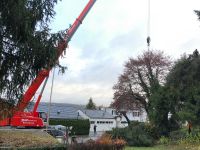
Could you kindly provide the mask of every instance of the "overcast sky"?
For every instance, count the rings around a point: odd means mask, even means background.
[[[118,77],[123,71],[123,66],[129,57],[135,57],[147,49],[146,39],[147,33],[148,0],[97,0],[94,6],[86,17],[82,24],[77,31],[69,44],[69,48],[67,49],[65,58],[60,60],[61,64],[68,67],[64,75],[59,75],[56,71],[55,76],[52,99],[53,102],[71,103],[78,104],[86,104],[91,96],[97,105],[109,106],[112,101],[113,95],[112,87],[117,81]],[[150,27],[151,43],[151,49],[156,50],[163,50],[168,55],[175,59],[179,58],[181,54],[185,53],[188,54],[196,49],[200,49],[200,24],[193,10],[200,10],[200,0],[151,0],[151,23]],[[72,24],[89,0],[63,0],[55,7],[56,15],[51,24],[52,32],[54,32],[68,28],[70,24]],[[49,101],[51,82],[51,78],[50,78],[43,97],[43,101]]]

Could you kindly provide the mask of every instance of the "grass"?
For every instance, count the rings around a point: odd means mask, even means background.
[[[155,146],[153,147],[126,147],[125,150],[164,150],[162,146]]]
[[[180,145],[159,145],[152,147],[126,147],[125,150],[200,150],[200,146],[198,145],[186,145],[182,144]]]
[[[39,130],[24,131],[22,130],[0,130],[0,148],[3,147],[16,147],[20,148],[31,147],[40,147],[47,146],[51,147],[52,146],[59,145],[58,141],[46,133],[43,132]]]

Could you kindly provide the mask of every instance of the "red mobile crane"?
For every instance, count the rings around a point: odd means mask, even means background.
[[[21,127],[44,127],[45,125],[42,118],[41,119],[41,115],[37,110],[39,104],[46,84],[48,79],[49,73],[51,71],[52,67],[51,67],[47,69],[42,69],[38,74],[36,78],[34,79],[22,98],[14,108],[13,111],[12,116],[11,118],[7,118],[1,121],[0,122],[0,126],[8,126],[8,125],[16,127],[20,126]],[[72,37],[82,22],[89,11],[92,7],[96,1],[97,0],[90,0],[85,7],[79,16],[75,21],[71,27],[67,30],[65,35],[64,40],[59,43],[58,44],[57,51],[58,49],[58,54],[57,58],[58,60],[64,50],[67,46]],[[26,112],[24,111],[27,106],[35,94],[36,92],[43,82],[44,80],[44,84],[39,95],[35,104],[32,112]]]

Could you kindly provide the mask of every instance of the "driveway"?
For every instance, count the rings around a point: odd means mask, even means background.
[[[94,132],[90,132],[89,135],[81,135],[75,136],[77,142],[80,143],[84,143],[89,140],[92,139],[92,140],[96,140],[104,133],[106,132],[96,132],[96,135]],[[68,142],[70,143],[73,141],[71,141],[73,137],[73,136],[69,138]]]

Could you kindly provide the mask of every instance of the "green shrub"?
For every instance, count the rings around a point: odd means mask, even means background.
[[[50,119],[50,125],[62,125],[68,127],[72,126],[73,127],[71,133],[71,135],[88,135],[89,133],[90,128],[90,124],[89,120],[77,120],[79,119],[75,120],[77,119],[72,120],[64,119]]]
[[[162,136],[161,136],[158,142],[158,144],[162,144],[161,145],[165,144],[169,144],[170,143],[170,139],[168,137]]]
[[[186,137],[187,133],[185,130],[179,130],[171,132],[170,131],[169,138],[174,142],[175,142],[181,139],[184,139]]]
[[[145,128],[146,128],[144,123],[131,123],[131,125],[129,125],[129,127],[118,129],[120,128],[113,129],[113,131],[111,133],[114,139],[116,137],[125,139],[129,146],[151,146],[155,143],[155,139],[147,132]]]
[[[71,145],[69,148],[69,150],[114,150],[116,149],[113,149],[113,145],[105,145],[93,144],[79,143],[80,144]]]
[[[125,138],[127,134],[128,133],[126,133],[128,129],[126,128],[113,128],[113,130],[106,133],[113,135],[112,136],[113,138],[117,138],[120,137],[125,139]]]
[[[69,146],[69,150],[123,150],[125,148],[126,142],[122,139],[112,139],[112,136],[108,134],[103,134],[100,138],[95,141],[93,140],[89,140],[85,143],[83,143],[73,144]]]
[[[195,129],[197,128],[193,129],[192,130],[191,134],[188,133],[187,129],[183,129],[171,132],[169,138],[170,138],[172,142],[179,144],[195,144],[200,142],[200,132],[199,128]]]
[[[144,128],[145,126],[145,130],[148,134],[149,135],[154,139],[157,140],[160,138],[159,130],[154,126],[152,124],[146,123],[145,122]]]
[[[182,138],[177,141],[178,144],[198,144],[200,141],[200,133],[194,133],[192,134],[188,134],[183,138]]]

